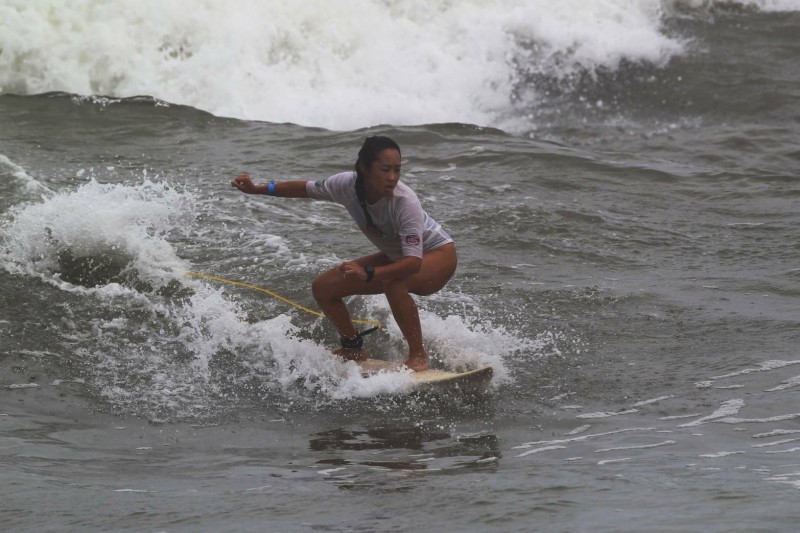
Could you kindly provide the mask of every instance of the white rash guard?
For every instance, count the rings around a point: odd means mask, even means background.
[[[434,249],[453,241],[440,225],[423,210],[416,194],[402,182],[398,182],[391,197],[382,197],[374,204],[368,205],[367,208],[375,226],[380,230],[381,235],[367,227],[367,222],[355,190],[356,172],[343,172],[321,180],[307,182],[306,188],[310,198],[337,202],[343,205],[369,240],[393,262],[407,256],[422,257],[423,253]]]

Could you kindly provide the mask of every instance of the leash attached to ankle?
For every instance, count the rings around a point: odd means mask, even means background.
[[[364,336],[377,330],[377,326],[364,331],[356,333],[355,337],[349,338],[340,338],[342,348],[349,349],[362,349],[364,344]]]
[[[363,348],[364,342],[362,335],[358,333],[352,338],[340,338],[341,346],[345,349],[351,349],[355,350]]]

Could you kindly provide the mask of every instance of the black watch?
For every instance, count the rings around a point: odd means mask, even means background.
[[[371,281],[374,277],[375,271],[373,266],[365,266],[365,271],[367,275],[366,280],[367,282]]]

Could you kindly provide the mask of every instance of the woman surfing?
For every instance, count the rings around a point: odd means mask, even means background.
[[[379,251],[344,263],[319,275],[312,283],[313,296],[326,316],[338,330],[342,346],[333,353],[347,360],[362,361],[368,358],[362,335],[355,329],[343,298],[356,295],[385,294],[393,315],[408,344],[409,352],[405,365],[415,371],[428,370],[428,356],[423,344],[418,310],[412,295],[426,296],[440,291],[454,274],[457,264],[457,256],[454,242],[441,226],[424,211],[416,194],[400,180],[401,152],[398,144],[386,136],[373,136],[366,139],[359,152],[354,172],[343,172],[315,182],[302,180],[256,185],[246,173],[235,178],[230,185],[245,193],[295,198],[308,198],[337,202],[345,207],[358,226]]]

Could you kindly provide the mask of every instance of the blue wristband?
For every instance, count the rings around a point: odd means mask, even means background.
[[[267,193],[270,196],[275,196],[276,194],[276,185],[275,181],[271,181],[268,186]]]

